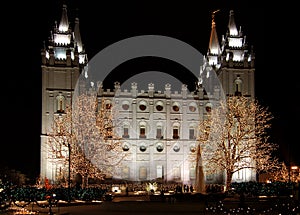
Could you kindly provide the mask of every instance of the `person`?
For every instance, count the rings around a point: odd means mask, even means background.
[[[244,208],[245,206],[245,195],[243,191],[240,192],[239,201],[240,199],[239,206],[240,208]]]
[[[125,189],[126,193],[126,196],[130,195],[129,194],[129,189],[127,185],[126,187],[126,191]]]
[[[194,189],[192,185],[190,185],[190,192],[193,193]]]

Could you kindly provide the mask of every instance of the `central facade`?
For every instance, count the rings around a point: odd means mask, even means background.
[[[205,119],[207,115],[223,96],[242,95],[254,98],[254,76],[255,68],[254,63],[255,57],[253,51],[249,50],[242,31],[237,29],[234,18],[234,11],[229,11],[228,31],[219,44],[215,21],[213,15],[211,33],[209,40],[209,49],[199,72],[198,83],[195,83],[195,91],[189,91],[187,84],[182,84],[180,91],[174,91],[171,84],[165,83],[164,90],[156,90],[154,83],[149,83],[147,89],[139,89],[139,83],[132,82],[130,89],[122,89],[121,84],[115,80],[113,89],[104,89],[101,83],[97,84],[97,96],[107,103],[113,105],[116,111],[119,123],[116,129],[117,134],[121,139],[122,148],[127,154],[112,177],[116,179],[139,182],[155,180],[165,182],[172,182],[190,184],[194,184],[196,177],[196,165],[197,131],[199,121]],[[57,165],[51,161],[52,156],[48,148],[47,143],[49,138],[48,133],[55,116],[63,114],[67,105],[71,105],[77,81],[80,77],[84,77],[84,69],[88,62],[81,40],[79,28],[79,18],[75,19],[74,31],[69,24],[67,10],[67,6],[63,5],[61,21],[51,33],[49,44],[42,49],[42,120],[41,143],[41,178],[46,177],[55,184],[61,174],[67,175],[67,167]],[[256,181],[255,171],[243,170],[233,176],[233,181]],[[224,173],[207,174],[204,166],[205,183],[224,183]],[[210,70],[217,74],[221,86],[204,88],[202,83],[209,80]]]
[[[123,150],[127,152],[127,156],[122,161],[119,169],[113,177],[125,180],[134,181],[147,181],[151,180],[181,182],[193,184],[196,176],[196,161],[195,163],[197,144],[197,140],[196,142],[198,122],[204,118],[211,109],[216,98],[220,97],[220,91],[216,90],[214,96],[206,95],[201,89],[197,92],[189,92],[186,85],[182,85],[181,92],[172,92],[171,85],[166,83],[164,91],[155,91],[155,86],[150,83],[147,90],[138,90],[138,83],[132,83],[130,90],[121,90],[118,82],[116,82],[114,90],[105,91],[100,88],[99,98],[104,98],[105,104],[112,104],[117,111],[118,122],[117,133],[121,138],[122,146]],[[213,183],[221,178],[210,177]]]

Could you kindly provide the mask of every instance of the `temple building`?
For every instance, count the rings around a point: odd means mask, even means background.
[[[180,90],[172,91],[172,84],[166,82],[163,90],[158,90],[151,81],[145,89],[139,89],[139,83],[135,82],[130,83],[129,89],[122,88],[122,84],[116,79],[113,83],[113,89],[106,89],[101,80],[93,85],[97,90],[97,96],[112,104],[118,113],[119,124],[116,130],[121,139],[122,148],[129,155],[120,163],[121,167],[112,177],[118,179],[137,182],[144,181],[162,180],[166,182],[172,182],[188,184],[194,184],[196,177],[196,165],[195,160],[197,144],[197,128],[200,120],[205,119],[210,111],[224,96],[243,95],[251,98],[255,97],[254,92],[255,81],[254,77],[255,69],[255,56],[252,49],[248,47],[245,36],[241,29],[237,27],[234,16],[234,11],[229,11],[228,29],[219,42],[214,16],[217,11],[213,12],[210,38],[208,38],[208,50],[201,60],[202,65],[197,76],[193,77],[196,81],[195,86],[190,87],[183,83]],[[67,104],[71,104],[77,84],[79,79],[88,79],[88,74],[85,74],[89,63],[81,38],[78,18],[72,23],[76,24],[71,27],[68,17],[67,5],[63,5],[60,22],[55,24],[50,36],[41,51],[42,60],[41,64],[42,76],[42,119],[41,142],[41,178],[46,177],[54,183],[62,171],[66,171],[67,167],[51,162],[51,155],[47,146],[48,137],[47,132],[51,127],[54,117],[64,113]],[[233,174],[233,181],[256,181],[256,172],[245,169]],[[206,174],[204,165],[205,183],[224,183],[224,173]],[[210,84],[210,77],[214,74],[216,75],[219,85]]]

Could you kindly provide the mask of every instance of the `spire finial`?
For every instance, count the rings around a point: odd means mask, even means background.
[[[212,25],[216,24],[215,23],[215,14],[221,10],[219,9],[218,9],[212,12]]]

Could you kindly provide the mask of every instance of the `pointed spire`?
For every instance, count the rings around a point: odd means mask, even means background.
[[[229,35],[232,36],[236,36],[238,35],[238,31],[235,23],[234,15],[234,11],[232,10],[230,10],[229,21],[228,25]]]
[[[75,18],[74,34],[74,40],[77,47],[79,53],[81,53],[83,51],[83,47],[81,37],[79,26],[79,18]]]
[[[62,32],[67,32],[69,28],[69,25],[67,13],[67,5],[65,4],[63,4],[62,13],[61,20],[59,24],[59,31]]]
[[[212,24],[210,37],[209,46],[208,54],[217,55],[221,53],[221,51],[218,39],[216,28],[215,17],[215,13],[216,13],[220,10],[215,10],[217,11],[212,12]]]

